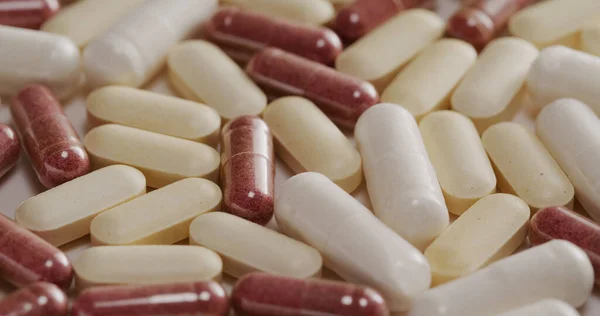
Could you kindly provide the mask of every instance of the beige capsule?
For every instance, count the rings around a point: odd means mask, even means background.
[[[221,0],[221,5],[231,5],[240,7],[244,9],[271,16],[308,24],[324,24],[333,19],[335,12],[333,5],[327,0]]]
[[[215,182],[218,178],[220,159],[219,155],[215,149],[207,145],[178,138],[134,128],[113,124],[109,124],[94,128],[86,135],[84,143],[92,162],[92,166],[96,169],[115,164],[122,164],[132,166],[143,172],[147,180],[147,187],[159,188],[182,179],[193,177],[205,178]]]
[[[503,192],[510,193],[518,196],[528,204],[533,212],[545,207],[556,206],[566,206],[572,209],[574,197],[574,189],[571,183],[556,161],[536,136],[518,123],[504,122],[492,126],[482,136],[483,143],[495,168],[499,183],[499,189]]]
[[[146,182],[142,173],[134,168],[121,165],[116,165],[100,169],[56,187],[31,198],[22,203],[15,212],[15,220],[20,225],[32,231],[53,245],[59,246],[84,236],[90,233],[90,224],[95,217],[103,212],[146,193]]]
[[[370,82],[381,92],[397,74],[400,69],[430,44],[442,36],[445,30],[445,23],[436,13],[422,9],[411,9],[399,14],[374,30],[370,33],[353,44],[338,56],[335,68],[342,72]]]
[[[238,278],[247,273],[258,271],[289,277],[300,278],[319,277],[321,272],[322,258],[318,251],[311,247],[270,229],[227,213],[215,212],[200,216],[193,221],[190,227],[190,244],[203,246],[216,252],[223,258],[223,272]]]
[[[264,113],[264,119],[273,132],[276,154],[296,173],[300,173],[309,171],[323,174],[347,192],[352,192],[359,186],[362,181],[361,157],[356,149],[332,121],[313,103],[306,99],[298,97],[285,97],[272,102]]]
[[[89,95],[86,102],[89,120],[100,124],[112,123],[124,125],[163,134],[199,142],[215,147],[218,143],[221,121],[219,114],[213,109],[205,105],[148,91],[122,86],[110,86],[96,90]]]
[[[527,225],[530,215],[530,210],[526,203],[518,197],[507,194],[493,194],[479,200],[445,230],[425,251],[425,256],[428,260],[432,271],[432,284],[437,285],[451,281],[470,274],[484,267],[493,262],[511,255],[523,242],[527,234]]]
[[[214,183],[204,179],[188,178],[169,185],[123,204],[101,214],[94,219],[91,224],[91,241],[93,245],[171,244],[188,238],[190,224],[197,217],[205,213],[219,210],[222,198],[221,189]]]
[[[203,247],[193,246],[105,246],[93,247],[86,250],[72,263],[75,272],[77,289],[81,290],[89,287],[103,285],[150,284],[162,284],[201,281],[220,280],[222,269],[222,260],[216,253]]]
[[[475,126],[468,117],[453,111],[438,111],[425,116],[419,125],[425,146],[440,183],[448,209],[452,214],[460,215],[480,199],[496,191],[496,178],[492,167]]]
[[[451,97],[451,104],[453,109],[471,118],[475,124],[480,134],[489,126],[495,123],[512,119],[521,106],[527,91],[525,83],[529,70],[539,53],[535,46],[522,39],[508,37],[495,40],[489,43],[483,51],[475,64],[466,75]]]
[[[581,34],[581,50],[588,53],[593,55],[600,56],[600,23],[594,23],[588,25],[582,29]]]

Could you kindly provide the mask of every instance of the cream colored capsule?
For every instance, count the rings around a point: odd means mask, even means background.
[[[221,0],[221,5],[232,5],[240,7],[247,10],[251,10],[263,14],[290,20],[310,24],[323,24],[328,22],[334,17],[335,11],[331,3],[327,0]]]
[[[197,217],[205,213],[219,210],[222,197],[221,189],[214,183],[204,179],[188,178],[151,192],[143,196],[118,206],[99,215],[91,222],[91,243],[97,245],[103,244],[112,245],[149,244],[172,244],[188,237],[190,224]]]
[[[486,130],[482,137],[483,143],[495,168],[499,182],[499,189],[503,192],[517,195],[528,204],[533,212],[545,207],[554,206],[566,206],[572,209],[574,196],[574,188],[560,167],[538,138],[524,127],[516,123],[505,122],[494,125]]]
[[[491,42],[484,50],[475,64],[467,74],[452,96],[451,100],[452,108],[471,118],[475,124],[480,134],[491,125],[503,121],[511,120],[521,106],[527,90],[524,84],[531,66],[539,54],[538,50],[531,44],[524,40],[516,38],[501,38]]]
[[[216,150],[206,145],[170,136],[114,124],[109,124],[94,128],[86,135],[84,143],[95,169],[114,164],[123,164],[132,166],[143,172],[147,180],[147,186],[155,188],[159,188],[182,179],[192,177],[205,178],[215,182],[218,177],[220,158]]]
[[[117,165],[103,168],[78,178],[35,196],[23,202],[15,212],[15,220],[22,226],[32,231],[53,245],[59,246],[84,236],[90,233],[90,225],[95,216],[103,212],[146,193],[146,182],[142,173],[134,168],[121,165]]]
[[[200,216],[193,221],[190,227],[190,244],[203,246],[218,253],[223,259],[223,272],[238,278],[247,273],[258,271],[289,277],[300,278],[319,277],[321,272],[322,258],[318,251],[311,247],[272,230],[230,214],[221,212],[215,212]]]
[[[215,110],[205,105],[148,91],[128,87],[110,86],[95,91],[89,95],[86,102],[89,116],[96,123],[114,123],[190,140],[207,144],[213,147],[217,146],[221,123],[220,116]]]
[[[296,174],[308,171],[317,172],[326,176],[347,192],[352,192],[359,186],[362,181],[361,157],[354,147],[332,121],[310,101],[299,97],[285,97],[277,100],[270,104],[264,114],[264,119],[272,131],[274,138],[276,153]]]
[[[535,4],[516,13],[509,21],[509,29],[510,33],[526,40],[541,48],[553,45],[563,45],[571,47],[579,47],[579,30],[589,21],[595,19],[600,16],[600,1],[596,0],[548,0]]]
[[[176,246],[105,246],[93,247],[86,250],[73,262],[76,278],[76,286],[80,290],[93,286],[104,285],[150,284],[162,284],[212,280],[221,278],[222,262],[219,256],[214,252],[203,247],[193,246]]]
[[[204,103],[217,110],[224,120],[229,120],[239,116],[248,115],[258,115],[263,111],[267,103],[266,95],[251,81],[241,68],[222,51],[213,44],[205,41],[196,40],[183,42],[171,49],[167,61],[169,69],[169,80],[171,84],[179,94],[188,99]]]
[[[581,50],[588,53],[593,55],[600,56],[600,23],[594,23],[589,25],[588,25],[582,29],[581,34]]]
[[[492,167],[475,126],[469,118],[459,113],[452,111],[438,111],[424,117],[420,124],[420,129],[427,152],[437,174],[448,210],[453,214],[460,215],[480,199],[496,191],[496,178]]]
[[[518,197],[507,194],[492,194],[481,199],[474,204],[455,221],[426,249],[425,255],[429,262],[432,272],[432,284],[438,285],[470,274],[493,262],[510,255],[521,245],[527,234],[527,225],[530,215],[530,210],[526,203]]]
[[[580,316],[576,309],[571,306],[565,302],[560,300],[554,299],[544,299],[531,304],[526,305],[522,307],[511,310],[497,316]]]
[[[418,120],[430,112],[449,108],[451,94],[462,78],[475,62],[477,58],[477,51],[468,43],[454,39],[442,39],[427,48],[402,70],[384,91],[381,97],[382,102],[400,104],[404,106]]]
[[[401,68],[430,44],[442,36],[445,30],[445,23],[436,13],[422,9],[412,9],[403,12],[371,32],[353,44],[340,54],[336,60],[336,68],[342,72],[371,82],[381,92],[396,75]]]

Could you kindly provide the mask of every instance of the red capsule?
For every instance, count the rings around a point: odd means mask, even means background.
[[[233,53],[230,57],[241,63],[247,63],[253,55],[267,46],[276,47],[323,64],[332,65],[343,49],[341,41],[334,32],[326,28],[316,27],[292,22],[234,8],[224,8],[217,12],[205,25],[204,32],[205,37],[225,50]]]
[[[223,127],[222,138],[222,162],[223,211],[265,226],[271,219],[273,215],[274,191],[274,180],[275,168],[272,135],[270,129],[264,121],[254,116],[243,116],[231,121]]]
[[[14,130],[4,124],[0,124],[0,178],[6,174],[18,161],[20,154],[20,147],[18,138]]]
[[[89,158],[75,131],[65,115],[59,103],[50,90],[43,86],[37,85],[30,85],[19,92],[12,101],[11,112],[21,137],[21,140],[41,183],[48,189],[86,174],[90,168]]]
[[[68,308],[68,300],[65,294],[59,288],[52,284],[40,282],[18,290],[0,301],[0,315],[21,316],[63,316],[67,314]]]
[[[267,48],[258,53],[248,64],[246,70],[248,74],[257,84],[261,86],[271,98],[293,95],[304,97],[314,102],[334,123],[349,129],[353,129],[360,115],[371,106],[379,102],[379,96],[374,86],[370,83],[342,73],[323,65],[274,48]]]
[[[369,288],[347,283],[328,281],[320,279],[296,279],[262,273],[251,273],[240,279],[236,284],[232,293],[232,306],[238,316],[294,316],[317,315],[340,316],[344,315],[363,316],[385,316],[390,314],[386,304],[379,293]]]
[[[72,309],[72,316],[178,316],[223,316],[228,315],[229,307],[228,299],[224,290],[218,283],[211,281],[209,282],[202,282],[175,284],[124,286],[111,286],[91,288],[83,292],[74,303]]]
[[[6,25],[25,28],[38,29],[42,24],[56,13],[61,8],[57,0],[0,0],[0,25]]]
[[[0,276],[16,286],[25,286],[40,281],[52,283],[66,290],[70,287],[73,277],[73,269],[66,255],[61,251],[36,235],[12,221],[4,216],[0,215]]]

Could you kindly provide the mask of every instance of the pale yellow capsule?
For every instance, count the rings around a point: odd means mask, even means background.
[[[574,196],[574,189],[572,184],[554,159],[538,138],[524,127],[516,123],[504,122],[490,127],[482,136],[483,143],[495,168],[499,183],[499,189],[503,192],[510,193],[518,196],[528,204],[533,212],[545,207],[554,206],[566,206],[572,209]]]
[[[273,132],[276,153],[296,174],[308,171],[322,173],[347,192],[352,192],[359,186],[362,181],[361,157],[356,149],[332,121],[314,104],[306,99],[298,97],[285,97],[277,100],[270,104],[264,114],[264,119]]]
[[[594,23],[588,25],[582,29],[581,34],[581,50],[588,53],[593,55],[600,56],[600,23]]]
[[[520,245],[526,237],[528,220],[530,215],[530,210],[526,203],[516,196],[505,194],[493,194],[479,200],[460,217],[449,226],[425,251],[425,256],[428,260],[431,267],[433,284],[438,285],[465,276],[482,268],[493,262],[511,255]]]
[[[227,213],[215,212],[200,216],[193,221],[190,227],[190,244],[204,246],[218,253],[223,259],[223,272],[238,278],[247,273],[258,271],[295,278],[319,277],[322,265],[322,258],[318,251],[311,247],[270,229]]]
[[[172,244],[188,237],[191,222],[200,215],[220,209],[222,194],[220,188],[214,183],[204,179],[188,178],[151,192],[143,196],[123,204],[101,214],[94,219],[91,224],[91,242],[95,245],[166,244]]]
[[[86,135],[84,143],[95,169],[115,164],[121,164],[133,166],[143,172],[147,180],[147,186],[155,188],[159,188],[182,179],[193,177],[205,178],[215,182],[218,177],[220,159],[219,155],[215,149],[207,145],[174,137],[129,127],[113,124],[109,124],[94,128]]]
[[[205,41],[196,40],[184,42],[172,48],[168,56],[167,61],[169,70],[168,75],[171,84],[177,92],[187,99],[203,103],[217,110],[224,120],[229,120],[239,116],[248,115],[258,115],[263,111],[267,103],[267,97],[250,79],[240,67],[215,45]]]
[[[336,68],[342,72],[369,81],[381,92],[396,75],[401,68],[430,44],[442,36],[445,30],[445,23],[436,13],[422,9],[411,9],[404,12],[386,22],[347,48],[336,60]]]
[[[438,111],[425,116],[420,123],[420,129],[427,152],[435,170],[441,186],[446,204],[450,212],[457,215],[461,215],[478,200],[496,191],[496,178],[491,164],[486,153],[476,128],[469,118],[459,113],[452,111]]]
[[[90,225],[93,219],[99,214],[114,207],[146,193],[146,182],[142,173],[134,168],[121,165],[116,165],[103,168],[63,184],[29,199],[21,204],[15,213],[15,220],[22,226],[32,231],[53,245],[59,246],[84,236],[90,233]]]
[[[214,147],[218,144],[221,121],[219,114],[213,109],[205,105],[148,91],[122,86],[109,86],[95,91],[89,95],[86,102],[89,118],[96,123],[104,124],[109,123],[114,123],[190,140],[207,144]]]
[[[402,70],[384,91],[381,97],[382,102],[400,104],[419,120],[428,113],[438,110],[448,109],[450,105],[450,95],[468,70],[472,67],[477,58],[477,51],[468,43],[454,39],[443,39],[431,45]]]
[[[214,280],[220,280],[222,269],[222,261],[216,253],[203,247],[195,246],[105,246],[93,247],[86,250],[72,263],[76,277],[76,286],[80,290],[93,286],[104,285],[152,284],[163,284]]]
[[[529,70],[539,53],[535,46],[522,39],[508,37],[495,40],[488,44],[473,67],[468,72],[452,96],[451,103],[453,109],[464,114],[472,119],[481,134],[491,125],[503,121],[511,120],[519,109],[526,94],[526,87],[525,83]]]

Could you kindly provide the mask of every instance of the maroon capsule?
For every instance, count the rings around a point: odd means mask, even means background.
[[[40,85],[30,85],[22,90],[14,97],[11,107],[11,112],[21,137],[22,142],[40,181],[48,189],[86,174],[90,168],[89,158],[75,131],[65,115],[58,101],[49,89]]]
[[[0,276],[13,284],[17,286],[25,286],[40,281],[52,283],[66,290],[70,287],[73,277],[73,269],[66,255],[61,251],[36,235],[12,221],[4,216],[0,215]]]
[[[368,82],[339,72],[326,66],[275,48],[267,48],[258,53],[248,64],[246,70],[249,76],[272,98],[290,95],[302,96],[312,101],[335,123],[344,128],[353,129],[360,115],[371,106],[379,102],[379,96],[373,85]]]
[[[243,116],[229,122],[223,129],[222,136],[222,163],[223,211],[265,226],[271,219],[273,215],[274,199],[274,180],[275,168],[272,135],[270,129],[264,121],[254,116]]]
[[[564,207],[549,207],[538,211],[532,218],[530,222],[529,239],[531,244],[535,246],[549,241],[555,239],[563,239],[571,242],[578,246],[587,253],[594,269],[596,283],[600,285],[600,225]]]
[[[481,50],[503,30],[511,16],[520,10],[538,0],[475,0],[469,2],[449,19],[447,30],[448,35],[468,42],[479,50]]]
[[[65,294],[59,288],[54,285],[49,283],[40,282],[18,290],[0,301],[0,315],[21,316],[66,316],[68,309],[68,300]]]
[[[85,290],[74,303],[72,309],[72,316],[178,316],[227,316],[229,311],[229,303],[225,291],[218,283],[212,281],[208,282],[202,282],[175,284],[97,287]]]
[[[18,138],[14,130],[4,124],[0,124],[0,179],[12,168],[13,168],[18,161],[20,154],[20,147]]]
[[[44,22],[55,14],[59,10],[60,6],[57,0],[0,0],[0,25],[6,25],[25,28],[38,29]]]
[[[332,65],[343,49],[341,41],[337,35],[329,29],[301,24],[288,21],[234,8],[224,8],[217,12],[206,24],[204,28],[205,37],[222,48],[235,60],[241,63],[247,63],[253,55],[265,47],[276,47],[323,64]]]
[[[294,316],[317,315],[340,316],[344,315],[363,316],[386,316],[390,313],[384,300],[380,294],[374,290],[366,287],[340,282],[329,281],[320,279],[297,279],[261,273],[251,273],[241,278],[236,284],[232,293],[232,306],[238,316]]]

